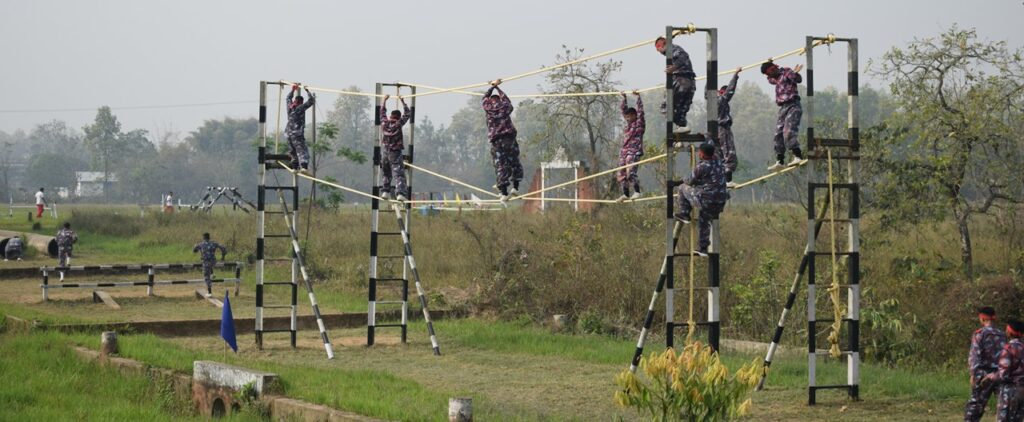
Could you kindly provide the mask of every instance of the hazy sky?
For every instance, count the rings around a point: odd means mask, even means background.
[[[183,136],[209,118],[254,116],[257,109],[258,81],[286,79],[339,88],[354,84],[370,92],[375,82],[407,81],[439,86],[456,86],[524,72],[550,63],[562,44],[585,48],[590,53],[612,49],[659,35],[667,24],[719,27],[720,69],[730,68],[802,46],[806,35],[836,34],[860,39],[862,69],[892,45],[902,45],[916,37],[932,36],[955,24],[977,28],[982,38],[1009,41],[1013,47],[1024,45],[1024,7],[1021,0],[941,1],[866,0],[852,1],[607,1],[603,0],[433,1],[161,1],[6,0],[0,18],[0,130],[30,129],[36,124],[59,118],[78,128],[92,120],[99,105],[113,106],[125,129],[141,128],[156,132],[177,131]],[[631,87],[647,87],[662,82],[663,59],[651,48],[644,47],[614,56],[625,63],[619,79]],[[845,85],[845,48],[837,46],[829,59],[827,49],[816,49],[816,76],[822,85]],[[460,94],[425,96],[418,104],[419,113],[443,124],[467,99]],[[703,74],[704,38],[692,36],[677,40],[690,51],[699,74]],[[542,76],[511,82],[506,86],[508,92],[535,92]],[[119,107],[193,105],[173,108],[123,108]],[[743,76],[765,84],[760,76],[750,71]],[[325,103],[333,101],[333,94],[321,94]],[[12,112],[56,109],[73,111]],[[198,106],[194,105],[229,102],[236,104]]]

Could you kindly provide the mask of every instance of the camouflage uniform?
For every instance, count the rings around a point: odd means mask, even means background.
[[[727,182],[732,180],[732,175],[738,166],[738,161],[732,128],[733,120],[731,114],[731,109],[730,102],[735,93],[738,80],[738,74],[734,74],[729,83],[724,93],[719,95],[718,110],[718,137],[715,158],[722,160],[725,168],[725,176]]]
[[[687,52],[680,46],[672,44],[672,56],[671,60],[675,69],[672,74],[674,94],[673,97],[673,111],[672,122],[679,126],[687,126],[686,116],[692,104],[696,88],[695,79],[695,75],[691,61]],[[665,106],[663,102],[662,106],[663,110]]]
[[[699,208],[699,250],[703,252],[707,250],[710,244],[710,231],[712,221],[717,219],[729,198],[726,187],[724,166],[720,160],[712,158],[711,160],[701,160],[679,188],[678,205],[681,213],[688,217],[694,205]]]
[[[797,84],[802,83],[802,76],[789,68],[779,67],[780,75],[776,78],[768,77],[768,83],[775,85],[776,99],[779,110],[774,138],[774,149],[777,156],[783,156],[786,150],[800,151],[798,139],[800,120],[802,116],[802,108],[798,91]]]
[[[5,250],[5,260],[21,259],[23,253],[22,248],[23,248],[21,239],[18,237],[14,237],[10,239],[6,245]]]
[[[998,358],[1006,342],[1006,335],[999,330],[990,326],[985,326],[975,331],[972,336],[968,362],[972,383],[971,396],[966,406],[964,418],[965,422],[975,422],[981,420],[990,396],[998,387],[993,383],[982,381],[985,377],[998,369]]]
[[[623,166],[634,163],[640,159],[644,152],[643,139],[645,131],[645,118],[642,100],[638,95],[636,103],[636,119],[631,123],[627,121],[624,131],[624,141],[619,156],[618,166]],[[627,169],[623,169],[617,172],[617,178],[623,191],[627,191],[630,186],[634,186],[639,193],[638,177],[637,177],[639,166],[634,166]],[[619,107],[624,115],[628,107],[627,102],[624,97]]]
[[[998,369],[993,373],[987,376],[987,380],[994,381],[998,384],[999,392],[997,411],[997,421],[1014,422],[1024,421],[1024,342],[1019,338],[1015,338],[1006,343],[999,356],[998,363]]]
[[[381,163],[382,175],[382,191],[394,194],[396,189],[399,194],[408,195],[407,191],[404,162],[403,158],[404,142],[402,128],[411,118],[411,111],[409,107],[403,104],[403,114],[399,119],[395,120],[390,119],[385,106],[381,106],[379,112],[382,136],[382,159]],[[392,176],[394,180],[394,186],[392,186]]]
[[[315,96],[309,92],[310,98],[302,104],[297,106],[293,104],[294,91],[290,91],[286,99],[288,110],[288,121],[285,132],[288,141],[290,154],[292,161],[292,166],[296,168],[300,167],[305,168],[308,166],[309,158],[309,154],[304,135],[305,127],[305,111],[315,104]]]
[[[58,231],[55,239],[58,247],[58,266],[64,267],[69,265],[69,261],[72,256],[73,245],[78,239],[77,234],[72,230],[68,228],[63,228]]]
[[[193,247],[193,252],[199,252],[201,257],[204,281],[207,287],[208,292],[212,292],[212,283],[213,269],[217,261],[216,258],[216,251],[220,249],[222,256],[228,251],[225,247],[216,242],[209,240],[204,240]]]
[[[523,169],[520,159],[519,145],[516,139],[517,131],[512,122],[511,117],[514,108],[510,100],[500,88],[492,86],[485,94],[481,104],[486,114],[488,130],[488,136],[491,146],[491,154],[495,169],[498,189],[504,192],[510,184],[517,186],[523,178]],[[489,97],[497,90],[499,98],[495,100]]]

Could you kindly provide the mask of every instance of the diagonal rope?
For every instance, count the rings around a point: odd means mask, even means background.
[[[668,154],[662,154],[657,156],[646,159],[622,166],[617,167],[583,177],[574,179],[566,182],[516,196],[510,199],[520,199],[562,187],[588,180],[618,171],[624,169],[654,161],[664,158]]]
[[[774,177],[788,172],[793,171],[807,164],[810,161],[804,161],[799,164],[793,166],[789,166],[779,171],[773,172],[767,174],[745,182],[735,185],[737,186],[731,189],[741,189],[748,186],[756,183],[761,182]]]
[[[412,164],[406,161],[405,165],[414,169],[442,179],[485,194],[494,197],[499,197],[499,195],[490,191],[480,188],[458,180],[432,171]]]

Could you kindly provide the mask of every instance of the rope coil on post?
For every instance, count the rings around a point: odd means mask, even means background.
[[[838,358],[843,354],[839,346],[839,341],[842,319],[844,311],[840,302],[838,271],[835,213],[835,203],[833,189],[833,167],[831,150],[827,149],[828,171],[828,182],[829,216],[831,239],[831,274],[832,282],[828,290],[829,295],[833,308],[833,320],[828,338],[830,345],[829,353],[831,357]]]

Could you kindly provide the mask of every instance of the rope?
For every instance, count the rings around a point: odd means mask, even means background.
[[[788,172],[795,170],[802,166],[807,164],[809,160],[794,166],[789,166],[781,170],[767,174],[745,182],[736,185],[733,189],[741,189],[748,186],[771,178],[782,174]]]
[[[667,154],[662,154],[657,156],[645,159],[637,162],[614,168],[576,179],[527,193],[511,198],[512,200],[521,199],[530,196],[580,182],[598,177],[631,167],[636,166],[664,158]]]
[[[409,163],[405,161],[405,165],[411,168],[415,169],[442,179],[474,190],[485,194],[494,197],[499,197],[499,195],[492,192],[469,184],[458,180]]]
[[[694,221],[694,212],[697,207],[691,207],[690,214],[690,235],[689,268],[689,288],[688,286],[689,300],[688,319],[687,323],[688,329],[686,344],[692,344],[692,340],[696,330],[696,322],[694,316],[695,287],[694,283],[695,261],[694,256],[697,249],[696,232],[696,225],[697,221]],[[695,168],[696,164],[696,153],[695,146],[690,144],[690,164],[691,168]]]
[[[614,54],[647,45],[652,44],[657,38],[635,43],[615,49],[579,58],[578,59],[545,67],[511,76],[500,78],[503,82],[515,80],[542,73],[551,71],[576,64]],[[491,81],[484,82],[439,90],[415,94],[408,96],[409,97],[424,96],[456,91],[483,87],[491,84]],[[674,35],[694,33],[690,29],[674,31]]]
[[[598,91],[596,92],[543,93],[520,94],[508,95],[509,98],[545,98],[568,97],[601,96],[609,96],[620,95],[621,91]],[[490,82],[476,86],[472,86],[452,88],[444,88],[421,84],[406,82],[400,82],[403,84],[433,90],[419,95],[426,95],[447,92],[452,92],[476,96],[483,96],[484,94],[480,92],[465,90],[488,85]],[[747,70],[758,67],[769,60],[774,61],[796,55],[801,55],[805,53],[808,48],[802,47],[772,57],[769,59],[760,61],[739,67],[742,70]],[[637,90],[635,91],[642,93],[665,89],[663,84]],[[718,76],[725,76],[736,73],[736,68],[718,72]],[[816,47],[823,44],[831,44],[824,39],[813,42],[812,47]],[[707,75],[695,77],[695,80],[707,80]],[[502,79],[502,81],[507,81],[512,79]]]
[[[830,345],[829,354],[834,358],[839,358],[842,354],[839,344],[839,337],[841,328],[842,318],[844,311],[840,302],[838,271],[835,214],[833,192],[833,167],[831,149],[827,149],[828,167],[828,183],[829,213],[831,240],[831,270],[832,283],[828,290],[829,296],[833,306],[833,321],[831,325],[831,331],[828,337]]]
[[[383,97],[383,94],[379,95],[371,93],[344,90],[313,86],[284,80],[279,80],[279,83],[283,85],[298,85],[304,89],[309,89],[310,91],[329,92],[344,95],[371,97]]]

